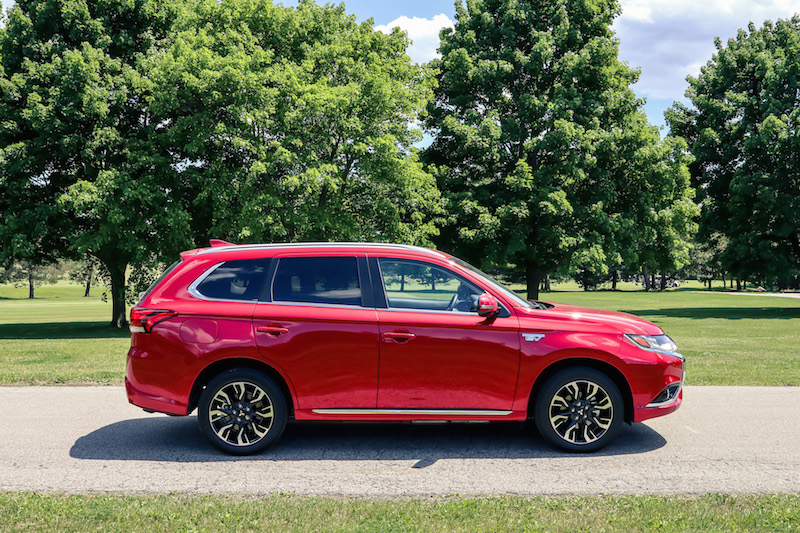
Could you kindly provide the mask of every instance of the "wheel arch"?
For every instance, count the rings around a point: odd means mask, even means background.
[[[247,358],[229,358],[214,362],[203,369],[194,381],[190,395],[187,414],[190,414],[193,410],[197,408],[199,399],[202,392],[208,383],[216,376],[226,371],[236,368],[242,368],[254,370],[263,373],[274,381],[279,386],[285,397],[289,413],[289,417],[293,419],[294,413],[294,401],[289,386],[281,374],[271,366],[263,362]]]
[[[553,363],[544,369],[536,379],[533,386],[529,397],[527,410],[529,419],[533,417],[535,402],[540,389],[552,375],[566,368],[581,366],[592,368],[601,372],[608,376],[617,385],[623,398],[625,410],[624,421],[632,424],[634,417],[632,390],[627,380],[620,370],[608,363],[600,360],[584,357],[577,357],[559,360]]]

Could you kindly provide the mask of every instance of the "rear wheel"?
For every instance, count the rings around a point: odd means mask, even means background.
[[[540,390],[535,402],[534,416],[537,427],[542,437],[554,446],[570,452],[588,452],[597,450],[608,444],[617,435],[623,421],[624,407],[623,399],[618,387],[607,375],[595,369],[586,367],[575,367],[561,370],[548,379]]]
[[[198,407],[198,421],[201,429],[214,446],[227,453],[235,455],[246,455],[260,452],[277,440],[284,430],[288,416],[286,401],[278,385],[268,377],[257,371],[246,369],[232,369],[221,374],[212,379],[201,394]]]

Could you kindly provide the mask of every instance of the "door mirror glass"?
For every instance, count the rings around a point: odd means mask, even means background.
[[[485,317],[495,316],[499,311],[499,304],[495,297],[488,293],[483,293],[478,300],[478,315]]]

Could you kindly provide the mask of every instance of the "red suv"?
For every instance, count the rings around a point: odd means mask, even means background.
[[[522,421],[533,418],[544,440],[567,451],[593,451],[611,442],[624,422],[637,422],[676,411],[682,400],[683,358],[660,327],[628,314],[525,300],[467,263],[445,253],[412,246],[377,244],[285,244],[239,245],[213,240],[210,248],[187,251],[143,296],[131,313],[132,340],[127,363],[126,390],[130,402],[147,410],[185,416],[197,408],[200,427],[215,446],[231,454],[257,453],[279,438],[288,419],[328,421]]]

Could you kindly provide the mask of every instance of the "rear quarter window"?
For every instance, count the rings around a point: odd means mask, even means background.
[[[228,261],[215,266],[205,273],[190,287],[189,291],[196,296],[206,299],[244,301],[254,301],[258,299],[264,284],[269,266],[269,260],[255,259],[253,260],[240,260]]]

